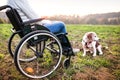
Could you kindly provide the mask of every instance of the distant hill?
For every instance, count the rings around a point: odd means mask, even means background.
[[[82,18],[81,23],[94,24],[120,24],[120,12],[111,12],[111,13],[97,14],[90,14]]]
[[[107,13],[95,14],[90,14],[85,17],[90,17],[101,18],[101,17],[104,18],[109,18],[120,17],[120,12],[110,12],[112,13]]]

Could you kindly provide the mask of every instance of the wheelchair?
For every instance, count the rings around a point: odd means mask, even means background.
[[[31,20],[24,22],[22,20],[19,14],[16,9],[12,8],[11,6],[5,5],[0,7],[0,10],[7,9],[5,13],[6,13],[7,16],[13,27],[12,29],[11,29],[13,33],[12,34],[9,40],[8,45],[8,50],[10,54],[14,60],[15,65],[18,71],[22,74],[30,78],[43,78],[48,76],[54,72],[57,69],[61,62],[63,54],[65,56],[65,60],[63,62],[64,67],[67,68],[69,67],[70,63],[71,56],[74,56],[73,50],[69,41],[67,37],[67,34],[59,33],[52,33],[45,27],[41,25],[38,25],[36,22],[43,20],[42,18]],[[14,37],[19,34],[20,40],[21,41],[13,43],[14,40],[15,42]],[[65,44],[63,43],[64,39],[67,41],[67,44]],[[15,49],[14,46],[15,43],[19,43],[15,46]],[[67,48],[64,47],[68,46],[67,47]]]

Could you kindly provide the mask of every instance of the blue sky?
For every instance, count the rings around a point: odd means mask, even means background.
[[[27,0],[31,3],[30,4],[32,7],[36,12],[37,13],[40,15],[45,16],[49,15],[62,14],[70,15],[74,14],[85,15],[89,14],[102,13],[112,12],[116,12],[120,11],[120,0]],[[1,0],[0,6],[6,4],[6,0]]]

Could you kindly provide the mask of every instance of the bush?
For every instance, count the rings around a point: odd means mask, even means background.
[[[3,23],[9,23],[9,21],[5,19],[0,18],[0,24]]]

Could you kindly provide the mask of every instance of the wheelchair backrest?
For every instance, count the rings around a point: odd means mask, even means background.
[[[7,16],[13,26],[13,27],[15,30],[15,32],[16,30],[21,38],[23,37],[30,32],[36,30],[45,30],[49,31],[47,28],[41,25],[34,24],[26,23],[23,22],[19,14],[16,9],[10,8],[12,9],[7,10],[6,13]],[[32,26],[35,26],[34,30],[32,30]]]
[[[16,9],[9,9],[11,10],[7,10],[6,13],[6,14],[10,21],[16,31],[23,30],[21,29],[23,25],[22,22],[23,24],[23,22],[21,18]]]

